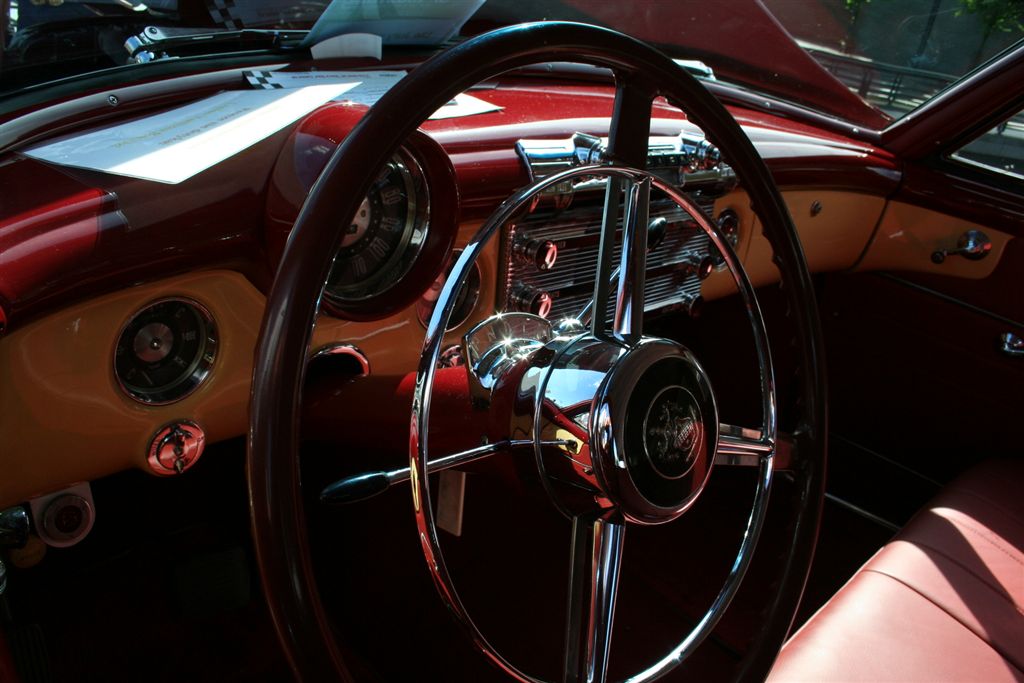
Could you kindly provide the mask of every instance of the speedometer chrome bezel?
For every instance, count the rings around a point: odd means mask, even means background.
[[[148,406],[159,406],[171,404],[182,400],[194,393],[209,377],[216,360],[219,343],[219,338],[216,320],[208,308],[193,298],[178,296],[169,296],[153,300],[135,310],[126,320],[119,330],[115,338],[111,355],[111,369],[115,383],[124,395],[136,402]],[[119,374],[117,360],[118,350],[122,342],[122,338],[132,325],[144,314],[153,307],[169,303],[179,303],[187,306],[203,325],[203,339],[198,351],[174,381],[163,385],[153,390],[146,390],[127,381]]]
[[[341,286],[332,285],[331,280],[335,277],[334,269],[342,262],[338,261],[341,250],[340,246],[324,289],[324,302],[329,309],[343,310],[352,305],[366,302],[387,293],[402,281],[415,264],[426,242],[430,228],[430,195],[426,176],[420,163],[410,151],[403,147],[388,162],[398,173],[403,184],[407,203],[403,233],[397,245],[381,266],[365,278],[353,284]]]

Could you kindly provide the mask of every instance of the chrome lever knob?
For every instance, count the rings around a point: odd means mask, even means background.
[[[955,249],[940,249],[933,252],[931,256],[932,263],[939,264],[944,262],[947,256],[959,255],[969,260],[979,260],[988,255],[992,247],[992,243],[984,232],[973,229],[962,234]]]
[[[1014,358],[1024,358],[1024,338],[1012,333],[1008,332],[999,335],[999,350],[1005,355]]]
[[[27,509],[21,505],[0,511],[0,548],[23,548],[28,540],[31,526]]]

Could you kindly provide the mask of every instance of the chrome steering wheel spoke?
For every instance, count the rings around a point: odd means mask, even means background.
[[[774,440],[768,439],[759,429],[751,429],[723,423],[719,425],[719,441],[715,461],[716,466],[760,467],[764,460],[771,459],[774,470],[788,470],[792,468],[795,452],[795,439],[790,435],[778,433]]]
[[[596,338],[608,341],[616,340],[628,346],[634,346],[642,337],[650,191],[650,178],[626,179],[610,177],[607,181],[598,259],[593,298],[577,317],[585,321],[589,316],[591,334]],[[612,287],[616,291],[612,329],[609,335],[605,313]],[[613,254],[621,214],[622,220],[622,240],[618,264],[612,270]]]
[[[622,238],[613,332],[615,338],[629,346],[635,345],[642,337],[649,208],[651,182],[650,177],[633,182],[626,188]]]
[[[577,516],[573,518],[572,535],[571,568],[563,679],[564,683],[605,683],[607,672],[625,533],[625,524],[613,515],[604,514],[597,516]]]
[[[647,222],[650,188],[649,180],[608,177],[592,308],[591,332],[597,339],[607,339],[605,313],[612,280],[619,274],[616,299],[614,337],[627,344],[636,343],[642,333],[644,276],[646,262]],[[608,144],[604,156],[607,161],[643,170],[646,164],[653,92],[645,87],[632,73],[616,73],[617,86]],[[618,268],[612,272],[613,253],[623,191],[625,198],[622,252]],[[630,275],[641,276],[638,289],[631,284]]]

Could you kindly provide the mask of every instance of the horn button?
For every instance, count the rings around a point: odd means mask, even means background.
[[[556,340],[521,377],[518,389],[520,419],[532,417],[530,432],[537,445],[538,463],[547,490],[566,513],[576,514],[614,508],[631,521],[643,524],[662,524],[678,517],[695,502],[707,481],[713,465],[718,436],[718,415],[708,376],[687,348],[671,340],[646,338],[630,348],[586,335],[570,340]],[[550,446],[554,442],[567,442],[566,446]]]

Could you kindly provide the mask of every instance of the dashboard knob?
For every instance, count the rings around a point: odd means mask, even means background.
[[[155,474],[162,476],[170,476],[182,473],[194,465],[202,453],[205,446],[205,433],[195,422],[184,420],[166,426],[157,432],[152,438],[147,458],[150,469]]]
[[[655,250],[664,241],[669,223],[665,217],[660,216],[650,220],[648,227],[647,248],[648,252]]]
[[[531,313],[542,318],[547,318],[552,308],[553,300],[548,292],[519,283],[513,287],[512,294],[510,298],[513,306],[518,311]]]
[[[740,221],[738,214],[731,209],[726,209],[720,213],[716,221],[719,233],[735,248],[738,244]],[[712,245],[714,267],[720,267],[724,265],[724,257]]]
[[[703,280],[710,276],[715,267],[715,260],[710,256],[694,253],[687,257],[684,261],[688,268],[689,273],[695,275],[699,280]]]
[[[682,302],[690,317],[695,318],[701,314],[704,304],[704,298],[700,295],[689,295]]]
[[[513,251],[517,258],[524,262],[534,265],[539,271],[547,271],[554,267],[558,257],[558,248],[556,243],[550,240],[521,240],[514,245]]]

